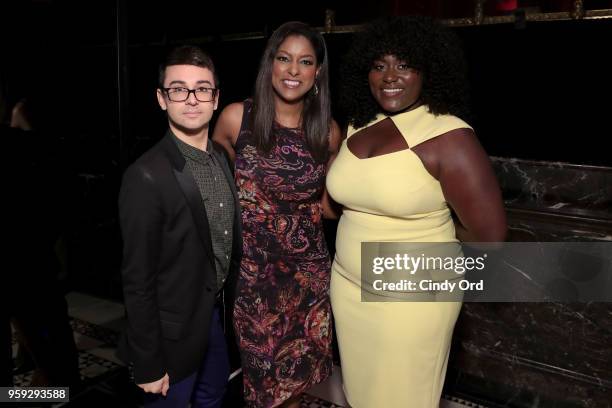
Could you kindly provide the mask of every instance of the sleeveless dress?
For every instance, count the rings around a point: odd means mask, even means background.
[[[347,399],[353,408],[383,407],[388,408],[423,408],[438,407],[445,375],[452,333],[461,306],[461,302],[361,302],[361,242],[372,241],[413,242],[456,242],[454,225],[439,182],[429,174],[416,154],[410,149],[364,159],[360,159],[350,151],[345,140],[329,171],[326,184],[328,191],[335,201],[345,206],[339,222],[336,241],[336,253],[332,269],[331,298],[340,353],[344,386]],[[422,107],[390,117],[410,148],[454,129],[471,127],[458,118],[448,115],[435,116]],[[363,128],[376,129],[376,125],[388,117],[382,114]],[[361,129],[349,128],[348,138]]]
[[[235,177],[242,211],[243,251],[234,310],[234,322],[240,350],[244,380],[245,402],[251,407],[275,407],[292,396],[305,391],[328,377],[332,368],[332,327],[329,291],[331,262],[323,232],[321,199],[326,171],[326,163],[317,163],[308,150],[304,136],[300,130],[285,128],[275,123],[273,130],[274,145],[268,154],[260,154],[253,143],[248,123],[252,104],[247,100],[244,104],[244,113],[240,132],[236,144]]]

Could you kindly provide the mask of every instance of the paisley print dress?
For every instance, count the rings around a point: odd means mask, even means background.
[[[246,100],[241,129],[236,145],[235,175],[242,212],[243,234],[243,252],[234,309],[234,323],[240,348],[244,380],[245,401],[249,407],[274,407],[325,379],[331,374],[332,360],[331,344],[332,336],[331,308],[329,299],[330,259],[323,232],[321,199],[326,171],[325,163],[317,163],[310,154],[301,131],[275,125],[273,131],[275,144],[268,154],[260,154],[253,144],[248,126],[251,104]]]

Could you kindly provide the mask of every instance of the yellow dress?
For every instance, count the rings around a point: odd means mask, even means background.
[[[346,397],[353,408],[419,408],[438,407],[445,375],[453,328],[462,305],[458,302],[361,302],[360,285],[361,280],[360,265],[361,242],[369,241],[426,242],[456,242],[454,225],[439,182],[429,174],[416,154],[409,149],[361,160],[349,150],[345,140],[327,176],[327,188],[331,196],[345,208],[339,222],[336,241],[336,253],[332,268],[331,299],[340,351],[343,378]],[[447,115],[433,116],[424,105],[413,110],[390,117],[411,147],[455,129],[471,127],[457,117]],[[381,114],[365,127],[371,126],[388,117]],[[361,129],[349,128],[348,138]]]

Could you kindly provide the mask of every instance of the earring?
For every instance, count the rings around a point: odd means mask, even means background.
[[[319,92],[319,91],[316,81],[314,84],[314,95],[317,96]]]

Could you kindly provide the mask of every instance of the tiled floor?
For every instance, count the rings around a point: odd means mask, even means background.
[[[71,322],[79,354],[79,369],[86,388],[78,396],[71,396],[71,403],[56,406],[73,407],[139,407],[137,389],[127,383],[127,371],[121,362],[114,356],[115,348],[124,318],[124,307],[119,303],[79,293],[72,292],[67,295]],[[338,408],[346,406],[342,386],[341,371],[338,367],[330,379],[312,389],[309,395],[304,395],[301,404],[302,408]],[[441,399],[440,408],[487,408],[477,404],[451,397]],[[27,386],[31,380],[32,372],[14,376],[15,386]],[[18,346],[14,343],[14,353]]]

